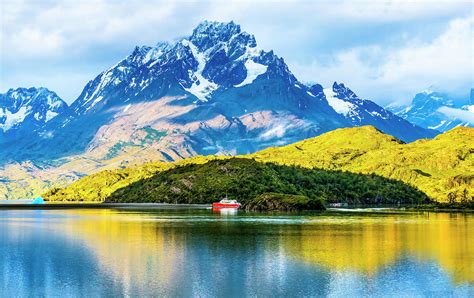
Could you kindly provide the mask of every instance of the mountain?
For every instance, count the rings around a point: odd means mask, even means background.
[[[360,100],[348,89],[341,85],[332,86],[336,96],[349,105],[356,105],[359,118],[352,117],[328,104],[327,95],[317,86],[306,86],[297,80],[282,58],[258,48],[254,36],[245,32],[235,23],[204,22],[195,28],[190,36],[171,43],[160,43],[153,47],[146,46],[138,47],[127,57],[99,75],[87,84],[78,98],[67,111],[46,124],[37,134],[37,138],[29,138],[16,143],[15,147],[3,151],[3,159],[15,159],[19,161],[31,159],[54,159],[87,152],[99,158],[105,158],[138,148],[152,147],[162,160],[177,159],[197,154],[238,154],[254,152],[272,145],[286,144],[322,133],[337,128],[357,125],[374,124],[406,141],[424,137],[432,137],[436,132],[412,126],[406,130],[408,124],[372,102]]]
[[[20,136],[24,133],[34,131],[40,128],[57,116],[66,111],[68,107],[66,103],[55,93],[45,88],[18,88],[9,90],[5,93],[0,95],[0,141],[9,137]]]
[[[249,209],[281,209],[286,210],[294,208],[301,209],[317,209],[323,204],[314,204],[323,200],[327,202],[347,202],[352,204],[389,203],[421,203],[429,201],[426,195],[414,188],[404,183],[374,175],[365,175],[346,172],[317,169],[308,169],[300,167],[271,164],[244,157],[209,157],[176,163],[148,164],[139,167],[114,171],[105,171],[84,178],[65,188],[54,188],[43,195],[48,201],[75,201],[138,202],[185,203],[210,203],[226,194],[232,198],[237,198],[244,207],[255,205]]]
[[[474,105],[473,103],[465,105],[458,104],[446,94],[429,90],[427,90],[415,95],[410,105],[389,108],[397,115],[421,127],[443,131],[447,131],[458,126],[474,126]]]
[[[367,175],[377,175],[405,183],[422,191],[432,199],[442,202],[452,201],[474,201],[474,174],[472,170],[474,162],[474,128],[459,127],[436,137],[432,140],[421,140],[407,144],[370,126],[338,129],[313,138],[285,146],[265,149],[254,154],[239,157],[257,161],[250,167],[257,169],[263,163],[269,163],[285,166],[336,171],[345,171]],[[150,163],[118,170],[104,171],[85,177],[64,188],[53,188],[44,196],[51,200],[78,200],[95,201],[128,199],[135,201],[145,198],[152,200],[163,195],[156,194],[152,195],[152,190],[159,186],[165,195],[173,189],[180,189],[183,196],[176,195],[184,200],[189,199],[186,193],[204,189],[208,192],[203,198],[208,199],[215,195],[220,196],[224,190],[237,191],[250,187],[251,182],[240,183],[240,177],[247,182],[248,171],[241,172],[240,166],[236,165],[227,168],[215,161],[233,159],[230,157],[198,157],[170,163]],[[290,177],[298,182],[294,189],[306,185],[309,192],[304,195],[311,196],[312,187],[330,179],[332,186],[337,184],[329,176],[312,181],[304,178],[312,174],[292,173]],[[265,185],[260,179],[261,175],[252,172],[253,182]],[[348,192],[330,200],[345,200],[351,197]],[[273,177],[282,177],[276,174],[267,176],[270,184]],[[346,185],[339,190],[346,192],[350,187]],[[279,186],[274,186],[267,191],[276,191]],[[367,196],[373,199],[377,192],[375,192]],[[219,175],[205,175],[221,171]],[[192,198],[198,198],[199,194],[195,192]],[[218,189],[221,193],[212,193]],[[213,162],[203,167],[207,162]]]
[[[341,83],[334,82],[332,88],[322,89],[325,97],[334,110],[345,117],[352,126],[357,126],[370,125],[374,126],[388,134],[396,136],[405,141],[410,142],[422,138],[437,136],[438,132],[433,130],[428,130],[413,124],[376,104],[369,100],[359,98],[354,92]]]
[[[270,146],[283,145],[313,137],[338,128],[370,124],[405,141],[432,137],[438,132],[414,126],[370,101],[361,99],[342,84],[335,83],[330,90],[318,85],[305,85],[294,76],[283,59],[271,51],[264,51],[258,47],[254,36],[244,31],[236,23],[203,22],[194,29],[191,35],[171,43],[137,47],[126,57],[88,82],[77,99],[55,117],[33,129],[10,136],[1,136],[0,167],[0,197],[12,198],[33,196],[46,188],[56,184],[61,185],[101,170],[125,167],[151,161],[173,161],[200,155],[218,154],[231,155],[252,153]]]

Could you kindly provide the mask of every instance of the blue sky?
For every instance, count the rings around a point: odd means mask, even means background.
[[[43,86],[55,91],[69,103],[77,98],[85,84],[98,74],[130,53],[136,45],[153,45],[162,40],[171,40],[188,35],[201,20],[234,21],[240,24],[245,31],[254,34],[260,47],[266,50],[272,49],[286,61],[298,79],[304,82],[317,82],[327,86],[334,81],[343,82],[361,96],[383,104],[409,101],[415,93],[430,88],[451,94],[455,97],[467,97],[473,84],[474,57],[473,6],[470,1],[412,1],[404,0],[372,1],[299,1],[196,1],[83,0],[0,0],[0,93],[15,87]]]

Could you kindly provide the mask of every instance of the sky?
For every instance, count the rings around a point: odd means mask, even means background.
[[[329,87],[334,81],[342,82],[360,96],[384,105],[391,103],[407,104],[415,94],[428,88],[449,94],[457,100],[467,99],[474,80],[474,32],[474,9],[471,1],[442,0],[432,1],[423,0],[321,1],[231,1],[88,0],[0,0],[0,92],[19,87],[44,86],[54,91],[69,103],[77,98],[88,81],[132,52],[135,45],[153,45],[160,41],[171,41],[191,34],[193,28],[203,20],[233,21],[241,25],[243,30],[255,35],[259,48],[273,51],[284,59],[299,80],[306,83],[318,83]]]

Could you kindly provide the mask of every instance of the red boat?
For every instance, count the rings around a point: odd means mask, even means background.
[[[213,209],[229,208],[238,209],[241,205],[240,203],[235,200],[223,199],[218,202],[213,203],[212,206]]]

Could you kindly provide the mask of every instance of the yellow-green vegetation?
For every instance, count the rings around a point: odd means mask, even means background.
[[[54,187],[42,196],[49,201],[73,201],[96,202],[102,202],[113,193],[117,190],[137,181],[148,178],[160,171],[168,170],[177,166],[189,164],[200,164],[208,162],[210,160],[220,158],[218,157],[207,157],[198,156],[191,158],[175,162],[156,162],[146,163],[142,165],[115,170],[106,170],[85,177],[71,184],[65,188]]]
[[[431,140],[420,140],[409,144],[405,144],[393,137],[382,133],[372,126],[338,129],[320,136],[286,146],[266,149],[257,153],[240,157],[256,160],[261,163],[270,163],[314,169],[338,170],[364,174],[373,174],[402,181],[422,191],[434,200],[441,202],[472,202],[474,193],[474,129],[463,127],[456,128]],[[118,190],[142,180],[147,179],[162,171],[189,164],[202,164],[215,159],[226,159],[230,157],[214,157],[196,157],[173,163],[148,163],[141,166],[119,170],[104,171],[81,179],[64,188],[51,189],[44,196],[47,200],[58,201],[102,201],[114,194],[117,199]]]
[[[464,202],[473,200],[474,192],[474,128],[459,127],[438,136],[431,140],[419,140],[409,144],[405,144],[391,136],[384,134],[372,126],[363,127],[338,129],[320,136],[282,147],[266,149],[249,156],[260,161],[277,163],[284,165],[295,165],[312,168],[334,169],[366,174],[373,173],[385,177],[399,180],[416,187],[438,202]]]
[[[322,200],[330,202],[346,202],[352,204],[366,204],[383,203],[387,204],[404,203],[415,204],[428,202],[428,198],[421,192],[401,182],[374,175],[365,175],[346,172],[278,165],[270,163],[263,163],[247,158],[228,158],[220,160],[211,160],[203,164],[197,164],[193,163],[158,172],[148,178],[137,181],[117,190],[105,199],[106,202],[141,202],[185,204],[204,203],[212,203],[227,194],[231,198],[237,199],[244,207],[254,210],[286,210],[323,209]]]

